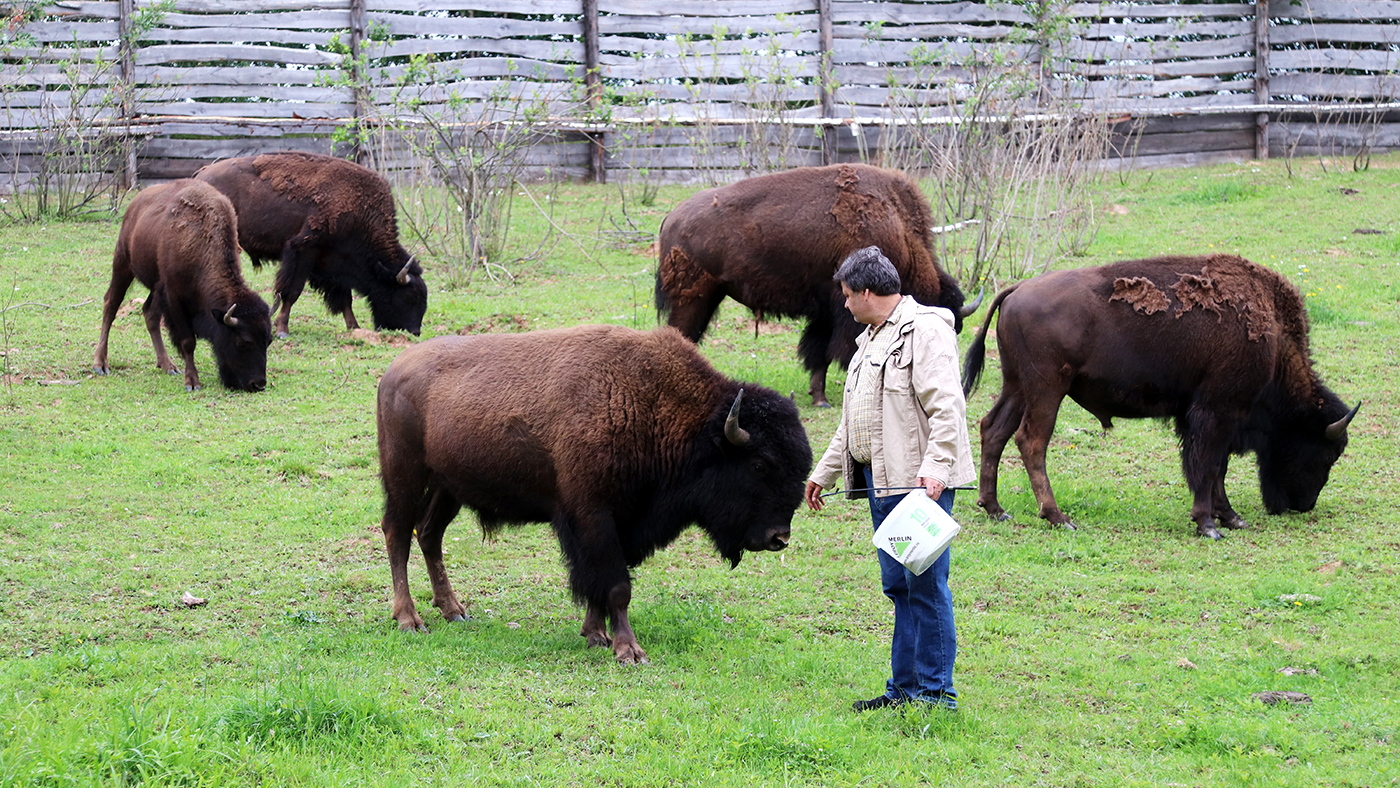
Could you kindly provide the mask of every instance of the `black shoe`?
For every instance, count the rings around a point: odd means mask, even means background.
[[[882,695],[872,699],[855,701],[852,705],[853,711],[857,713],[872,710],[902,705],[906,701],[886,695]]]

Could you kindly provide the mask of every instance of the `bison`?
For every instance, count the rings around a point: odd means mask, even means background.
[[[863,328],[844,308],[844,296],[831,278],[840,262],[854,250],[875,244],[893,262],[901,277],[901,293],[911,294],[922,304],[946,307],[956,315],[956,330],[981,300],[964,308],[964,295],[952,277],[937,265],[931,239],[931,211],[917,185],[901,172],[860,164],[844,164],[821,167],[807,167],[761,176],[701,191],[680,204],[664,219],[660,232],[655,298],[659,313],[669,313],[668,323],[698,343],[725,295],[757,312],[804,318],[807,323],[797,350],[809,374],[812,403],[826,407],[826,370],[833,360],[846,367],[854,351],[856,338]]]
[[[1099,267],[1051,272],[1009,287],[996,296],[964,362],[963,386],[970,394],[982,371],[988,325],[1000,307],[997,335],[1003,378],[1002,392],[981,423],[982,457],[978,504],[996,519],[1008,518],[997,498],[997,470],[1005,443],[1014,433],[1043,519],[1073,528],[1071,520],[1057,507],[1046,472],[1046,451],[1062,398],[1068,396],[1110,428],[1112,417],[1172,419],[1180,442],[1184,474],[1194,498],[1191,514],[1199,535],[1220,539],[1217,527],[1244,528],[1248,524],[1232,509],[1224,488],[1229,455],[1255,452],[1264,506],[1269,513],[1311,510],[1347,443],[1347,427],[1361,405],[1349,409],[1315,375],[1309,353],[1307,316],[1300,293],[1279,274],[1234,255],[1176,256],[1119,262]]]
[[[347,331],[360,327],[352,310],[353,290],[364,295],[369,304],[376,330],[399,329],[418,335],[427,304],[427,290],[419,263],[399,244],[394,200],[387,182],[375,172],[357,164],[330,156],[288,151],[224,160],[201,168],[194,177],[215,187],[231,200],[238,217],[240,243],[256,268],[266,259],[280,259],[274,287],[274,306],[281,301],[276,326],[279,338],[288,336],[290,310],[308,283],[321,293],[330,312],[343,315]]]
[[[445,574],[441,546],[445,528],[464,505],[476,512],[485,535],[528,522],[550,522],[561,546],[575,600],[586,606],[581,633],[589,646],[611,646],[618,663],[647,661],[626,616],[631,595],[630,569],[673,541],[691,523],[704,530],[721,556],[736,567],[744,551],[782,550],[788,544],[791,518],[800,503],[811,462],[810,447],[793,402],[766,388],[736,383],[716,372],[690,343],[669,327],[644,332],[613,326],[584,326],[520,334],[438,337],[403,351],[384,374],[378,389],[378,441],[385,502],[382,526],[392,570],[393,616],[404,630],[425,628],[408,590],[407,561],[415,531],[433,590],[433,603],[448,621],[464,620],[466,613]]]
[[[167,353],[159,331],[163,317],[173,343],[183,357],[186,390],[199,390],[200,382],[193,355],[197,337],[210,341],[222,384],[231,389],[261,392],[266,386],[266,358],[271,339],[271,314],[267,303],[246,285],[240,268],[236,218],[231,202],[209,185],[189,178],[145,189],[131,203],[124,216],[113,257],[111,281],[105,295],[100,337],[94,360],[94,373],[108,375],[108,340],[111,327],[132,280],[137,279],[151,291],[143,306],[144,318],[153,343],[159,368],[175,375],[177,371]]]

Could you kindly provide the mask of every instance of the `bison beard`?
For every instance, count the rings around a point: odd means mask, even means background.
[[[1061,401],[1067,395],[1110,428],[1112,418],[1172,418],[1181,446],[1183,471],[1194,497],[1191,515],[1199,535],[1220,539],[1218,528],[1247,528],[1226,497],[1224,485],[1230,454],[1256,453],[1263,502],[1268,513],[1311,510],[1347,443],[1346,428],[1361,405],[1350,410],[1316,377],[1309,354],[1307,315],[1297,290],[1279,275],[1237,256],[1217,255],[1206,257],[1163,257],[1046,274],[999,292],[965,360],[963,386],[970,394],[981,374],[988,326],[999,307],[997,338],[1004,386],[994,406],[981,421],[982,461],[978,504],[996,519],[1008,518],[997,498],[997,470],[1004,446],[1014,433],[1043,519],[1075,527],[1057,505],[1045,469],[1046,452]]]
[[[424,629],[407,588],[407,559],[415,529],[433,590],[433,602],[450,622],[467,616],[445,573],[441,549],[444,530],[463,506],[475,511],[485,534],[527,522],[550,522],[559,540],[574,597],[586,607],[582,632],[590,646],[610,645],[619,663],[647,661],[627,619],[632,568],[671,542],[691,523],[703,528],[723,558],[737,566],[744,550],[783,550],[811,463],[811,451],[793,403],[766,388],[740,385],[719,375],[684,338],[668,327],[647,333],[601,325],[523,334],[434,338],[399,355],[381,380],[378,398],[379,449],[385,500],[383,526],[393,582],[393,615],[403,629]]]
[[[680,204],[666,218],[660,231],[655,295],[658,311],[669,313],[668,323],[697,343],[726,295],[756,312],[803,318],[808,321],[797,350],[811,376],[809,390],[814,404],[826,406],[825,374],[832,361],[847,366],[862,328],[844,308],[844,296],[831,278],[844,257],[858,249],[875,244],[891,260],[901,277],[901,294],[912,294],[920,303],[947,308],[956,314],[956,329],[980,302],[964,307],[964,297],[953,278],[938,266],[932,246],[930,209],[918,187],[901,172],[860,164],[844,164],[825,167],[808,167],[752,178],[700,192]]]

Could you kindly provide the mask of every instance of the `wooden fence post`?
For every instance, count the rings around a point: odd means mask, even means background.
[[[125,125],[123,150],[125,155],[120,183],[123,191],[135,187],[137,176],[137,164],[134,137],[130,126],[135,116],[134,99],[135,81],[134,54],[133,50],[135,43],[132,39],[132,27],[134,20],[134,0],[120,0],[119,9],[119,34],[120,106],[121,120]]]
[[[349,44],[351,63],[349,75],[352,80],[354,137],[353,150],[354,160],[361,165],[366,163],[368,155],[362,143],[363,129],[360,124],[369,112],[369,99],[366,83],[368,76],[362,67],[361,57],[362,45],[367,37],[366,8],[365,0],[351,0],[349,12]]]
[[[584,80],[587,93],[587,104],[590,114],[597,118],[596,111],[600,108],[602,101],[602,87],[599,66],[599,27],[598,0],[583,0],[583,16],[582,23],[584,42],[585,71]],[[587,134],[590,141],[590,176],[595,183],[606,183],[607,178],[605,158],[605,133],[601,128]]]
[[[1269,69],[1270,42],[1269,37],[1269,7],[1268,0],[1256,0],[1255,35],[1255,73],[1254,80],[1256,104],[1265,105],[1270,104]],[[1265,110],[1256,114],[1255,143],[1255,158],[1261,160],[1269,159],[1268,129],[1269,125],[1269,113]]]
[[[830,0],[817,0],[817,8],[819,16],[819,44],[818,83],[820,112],[824,119],[833,118],[835,114],[833,92],[831,83],[833,71],[832,64],[832,13]],[[818,127],[821,134],[822,162],[825,166],[834,163],[836,159],[837,126],[822,125]]]

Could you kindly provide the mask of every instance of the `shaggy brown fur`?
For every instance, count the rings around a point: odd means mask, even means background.
[[[359,327],[351,306],[354,290],[368,299],[376,328],[401,329],[419,333],[428,295],[420,267],[399,243],[394,200],[388,183],[374,171],[337,157],[290,151],[224,160],[202,168],[194,177],[214,186],[231,200],[238,215],[240,243],[257,267],[267,258],[281,261],[274,290],[281,304],[276,326],[280,336],[288,334],[290,309],[307,284],[323,293],[328,309],[343,316],[348,331]]]
[[[270,310],[264,301],[246,286],[239,266],[236,218],[230,201],[209,185],[185,178],[143,190],[132,202],[125,213],[114,253],[112,277],[104,299],[103,319],[93,365],[96,374],[108,374],[108,344],[110,329],[132,280],[139,279],[151,292],[142,308],[160,369],[174,374],[177,370],[168,355],[159,331],[162,318],[183,360],[186,389],[194,390],[201,387],[193,356],[197,336],[210,340],[223,383],[230,388],[257,391],[266,387],[266,353],[270,340]]]
[[[698,343],[721,301],[727,296],[757,312],[804,318],[808,321],[798,351],[811,375],[810,390],[814,403],[825,404],[825,372],[832,361],[847,365],[862,327],[844,310],[841,292],[831,279],[839,263],[854,250],[876,244],[901,273],[901,291],[924,303],[953,309],[961,326],[963,295],[952,278],[937,265],[930,236],[931,212],[918,187],[902,173],[858,163],[796,169],[752,178],[697,193],[676,207],[665,219],[660,234],[656,295],[658,310],[669,311],[668,323]]]
[[[784,548],[811,461],[810,448],[791,401],[761,387],[747,386],[737,418],[750,439],[740,446],[725,436],[726,419],[740,386],[717,373],[690,343],[669,327],[646,333],[605,325],[521,334],[440,337],[410,348],[398,357],[380,381],[378,405],[380,463],[385,495],[384,531],[393,580],[395,618],[404,629],[423,628],[407,587],[406,564],[414,530],[427,562],[435,602],[448,620],[460,620],[466,613],[448,581],[441,560],[441,533],[463,505],[476,511],[485,532],[524,522],[552,522],[561,543],[575,597],[588,606],[582,633],[592,645],[612,645],[619,662],[639,662],[646,658],[626,620],[631,588],[628,569],[669,543],[692,522],[707,532],[722,556],[737,565],[743,551]]]
[[[1200,534],[1219,538],[1216,523],[1232,528],[1245,525],[1225,496],[1224,481],[1230,453],[1256,452],[1267,511],[1310,510],[1346,443],[1345,429],[1353,414],[1318,380],[1309,359],[1306,312],[1296,289],[1275,272],[1235,256],[1163,257],[1045,274],[1002,291],[989,308],[987,324],[1000,307],[997,335],[1004,387],[992,410],[981,420],[982,466],[978,503],[994,516],[1006,516],[997,498],[997,470],[1005,443],[1015,434],[1043,518],[1069,526],[1070,520],[1058,508],[1045,471],[1045,455],[1061,400],[1067,395],[1110,427],[1113,417],[1173,419],[1181,442],[1183,468],[1194,497],[1192,517]],[[964,385],[969,392],[980,375],[987,325],[966,354]]]

